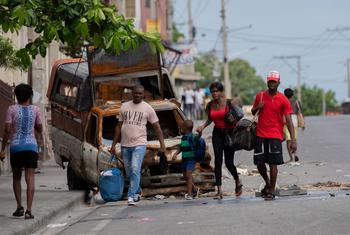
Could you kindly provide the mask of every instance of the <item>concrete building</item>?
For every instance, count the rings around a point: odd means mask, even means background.
[[[22,83],[26,83],[32,85],[34,92],[33,103],[38,106],[39,106],[41,111],[45,136],[44,137],[44,143],[45,147],[43,159],[50,157],[52,153],[50,140],[48,134],[48,124],[49,120],[47,111],[48,103],[46,96],[46,92],[52,65],[57,60],[65,57],[66,56],[59,51],[59,46],[57,42],[53,42],[48,48],[46,57],[44,58],[39,55],[33,61],[32,66],[26,71],[20,71],[0,69],[0,80],[1,80],[11,86]],[[1,34],[5,37],[10,38],[16,48],[21,48],[25,46],[29,40],[35,38],[34,30],[27,28],[22,28],[18,34]],[[8,174],[10,170],[9,161],[6,160],[4,164],[0,168],[2,174]],[[5,112],[0,115],[4,116]]]
[[[172,19],[171,15],[172,7],[170,0],[109,0],[109,3],[116,4],[118,8],[118,12],[128,18],[133,18],[134,20],[135,27],[139,29],[144,32],[156,31],[160,33],[162,40],[169,42],[171,41],[172,25]]]

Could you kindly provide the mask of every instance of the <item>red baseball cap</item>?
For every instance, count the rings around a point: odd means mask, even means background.
[[[271,81],[279,82],[280,80],[280,75],[278,71],[270,71],[267,77],[267,80],[268,82]]]

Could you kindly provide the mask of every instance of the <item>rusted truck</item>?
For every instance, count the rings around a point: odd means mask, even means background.
[[[147,149],[142,168],[141,186],[143,195],[170,194],[185,191],[185,183],[181,173],[181,154],[176,160],[172,160],[172,155],[180,141],[180,133],[179,128],[185,117],[177,102],[173,87],[173,82],[168,72],[162,65],[162,61],[159,53],[151,53],[150,49],[147,44],[142,44],[138,49],[125,52],[117,56],[106,53],[102,50],[88,49],[86,58],[58,60],[53,66],[47,95],[50,101],[51,113],[51,136],[55,158],[57,163],[67,170],[68,189],[72,190],[98,186],[98,180],[100,171],[108,167],[115,166],[116,162],[108,163],[110,156],[109,150],[112,142],[118,114],[122,103],[131,99],[132,88],[137,84],[143,85],[145,89],[145,99],[156,111],[165,140],[166,150],[166,161],[161,161],[157,153],[160,146],[151,125],[147,125]],[[195,183],[204,191],[214,191],[214,176],[213,169],[210,165],[210,155],[207,150],[205,161],[197,164],[194,176]],[[117,146],[117,158],[122,159],[119,146]]]

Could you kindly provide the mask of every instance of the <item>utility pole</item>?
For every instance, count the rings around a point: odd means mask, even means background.
[[[229,72],[228,55],[227,36],[227,32],[225,20],[225,5],[224,0],[221,0],[221,4],[222,8],[221,12],[222,24],[223,41],[224,59],[223,57],[224,67],[224,78],[225,94],[226,98],[230,98],[232,97],[231,92],[231,84],[229,76]]]
[[[291,56],[276,56],[272,58],[276,59],[280,59],[284,61],[287,59],[297,59],[297,67],[296,71],[292,66],[292,68],[297,74],[297,92],[298,90],[297,98],[300,102],[302,97],[301,90],[301,56],[297,55],[293,55]],[[288,66],[290,66],[289,63]]]
[[[296,57],[297,61],[297,88],[298,92],[297,97],[298,95],[298,99],[300,102],[302,98],[301,91],[301,56],[298,56]]]
[[[193,22],[192,17],[191,4],[191,0],[188,0],[188,22],[189,38],[189,42],[192,43],[193,41]]]
[[[322,115],[325,116],[326,114],[326,97],[324,89],[322,89]]]
[[[347,62],[347,77],[348,91],[348,98],[350,98],[350,60],[348,57]]]

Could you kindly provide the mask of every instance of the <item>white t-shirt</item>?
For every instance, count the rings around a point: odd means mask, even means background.
[[[203,103],[204,93],[200,91],[195,91],[195,94],[196,104],[202,105]]]
[[[184,92],[185,98],[185,104],[194,104],[194,97],[193,99],[194,95],[194,91],[192,90],[187,90]]]
[[[119,117],[119,121],[123,122],[121,129],[121,146],[128,147],[134,147],[140,145],[147,145],[147,132],[146,125],[148,121],[153,124],[159,121],[155,111],[149,104],[143,101],[137,104],[133,103],[133,101],[130,101],[123,103],[120,109]]]

